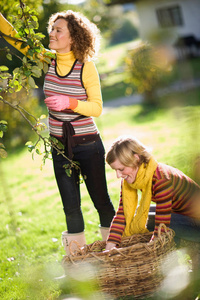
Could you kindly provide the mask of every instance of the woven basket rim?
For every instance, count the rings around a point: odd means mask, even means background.
[[[123,247],[123,243],[127,240],[136,239],[136,237],[151,236],[153,232],[149,232],[142,234],[135,234],[130,237],[123,238],[121,243],[119,247],[110,250],[102,251],[105,247],[106,243],[105,241],[96,241],[91,244],[81,247],[77,241],[72,241],[69,245],[70,250],[70,254],[63,257],[62,263],[68,262],[70,261],[75,264],[77,260],[78,264],[82,261],[86,261],[87,259],[94,258],[103,262],[104,261],[112,260],[116,255],[124,257],[128,257],[134,253],[138,254],[136,253],[142,250],[147,254],[157,251],[158,249],[163,250],[165,245],[172,241],[175,234],[172,229],[166,227],[163,223],[159,225],[158,231],[158,235],[152,241],[146,242],[139,242],[135,244]],[[74,243],[77,245],[77,251],[73,252],[71,249]]]

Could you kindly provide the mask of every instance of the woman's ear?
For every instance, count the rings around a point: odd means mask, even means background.
[[[136,159],[139,164],[140,161],[140,156],[138,154],[134,154],[134,158]]]

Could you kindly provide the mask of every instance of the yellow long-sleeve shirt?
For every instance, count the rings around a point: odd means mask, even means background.
[[[78,104],[74,111],[75,112],[87,116],[98,117],[102,112],[102,98],[99,77],[95,64],[91,61],[87,61],[84,65],[82,77],[84,87],[85,87],[87,95],[87,102],[78,100]],[[67,74],[70,70],[75,60],[74,55],[72,51],[63,54],[56,52],[57,67],[57,71],[59,75],[63,76]],[[0,12],[0,31],[10,37],[15,37],[17,32],[9,22],[5,19]],[[4,37],[7,42],[18,50],[25,55],[27,55],[28,47],[21,49],[21,43],[14,40],[8,37]]]

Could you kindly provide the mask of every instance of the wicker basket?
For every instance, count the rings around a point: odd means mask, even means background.
[[[119,248],[115,248],[104,252],[105,246],[105,242],[101,241],[97,241],[89,245],[85,245],[84,247],[69,255],[64,256],[62,263],[66,273],[72,265],[74,269],[81,264],[86,263],[92,264],[95,270],[95,278],[101,291],[106,294],[110,295],[114,298],[126,296],[134,296],[134,298],[143,298],[152,294],[157,290],[161,283],[163,278],[161,267],[163,259],[171,252],[175,249],[175,244],[173,239],[174,233],[171,229],[167,231],[166,226],[162,223],[159,227],[158,236],[153,241],[149,242],[153,232],[149,232],[144,234],[136,234],[127,238],[123,238]],[[164,228],[164,232],[161,232],[161,228]]]

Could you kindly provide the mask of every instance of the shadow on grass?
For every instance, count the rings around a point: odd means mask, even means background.
[[[136,121],[138,123],[147,123],[154,120],[157,116],[158,112],[160,109],[158,105],[156,104],[151,104],[145,103],[141,105],[141,109],[137,114],[133,116],[134,121]]]

